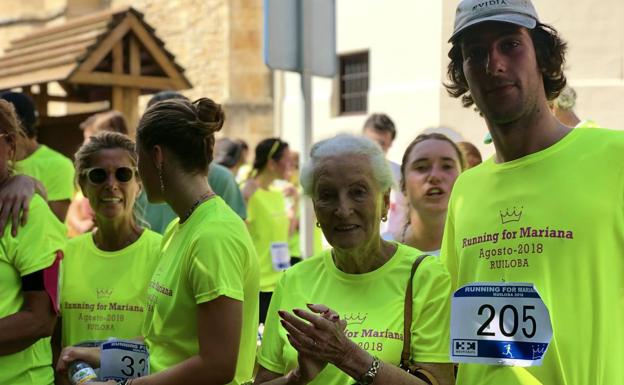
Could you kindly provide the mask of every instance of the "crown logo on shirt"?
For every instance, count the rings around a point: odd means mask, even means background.
[[[110,298],[113,292],[113,290],[111,289],[96,289],[97,300],[98,299],[106,299]]]
[[[500,210],[500,213],[502,224],[505,224],[511,222],[516,222],[520,221],[523,211],[523,207],[516,208],[515,205],[512,210],[508,209],[504,211]]]
[[[367,313],[361,314],[358,312],[359,313],[355,313],[345,314],[344,319],[347,323],[347,325],[352,325],[357,324],[361,325],[362,324],[366,321],[367,317]]]

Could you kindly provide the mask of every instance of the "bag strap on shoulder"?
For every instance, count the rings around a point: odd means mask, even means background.
[[[413,278],[416,271],[421,263],[428,255],[421,255],[413,263],[406,290],[404,306],[404,334],[403,349],[401,355],[401,366],[407,368],[410,359],[411,351],[410,347],[411,339],[412,308],[413,296]]]

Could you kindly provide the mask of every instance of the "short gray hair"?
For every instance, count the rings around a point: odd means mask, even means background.
[[[330,157],[349,155],[359,155],[364,156],[369,159],[373,175],[381,191],[385,191],[394,185],[394,180],[392,172],[383,152],[379,145],[367,138],[348,134],[339,134],[337,136],[315,143],[310,150],[310,160],[302,167],[300,179],[305,194],[312,197],[315,183],[314,178],[319,165],[326,159]]]

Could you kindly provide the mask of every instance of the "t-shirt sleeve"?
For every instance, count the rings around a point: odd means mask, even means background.
[[[11,244],[11,254],[14,258],[13,263],[21,276],[27,275],[39,270],[49,267],[54,261],[56,257],[56,252],[64,249],[66,240],[64,227],[53,214],[41,197],[35,196],[31,204],[29,219],[27,225],[20,228],[17,236]],[[5,236],[10,237],[9,230],[5,230]]]
[[[220,296],[225,296],[242,302],[244,298],[244,284],[243,280],[246,262],[249,257],[250,249],[236,235],[235,231],[230,228],[222,228],[210,233],[204,232],[194,242],[190,253],[187,267],[188,281],[197,305],[198,304],[210,301]]]
[[[440,259],[445,266],[451,277],[452,289],[455,290],[458,284],[458,272],[459,264],[454,231],[455,231],[453,214],[454,214],[453,206],[451,201],[448,212],[445,225],[443,238],[441,248]]]
[[[430,256],[424,260],[414,276],[413,288],[414,292],[413,299],[413,316],[411,330],[411,357],[414,362],[450,362],[449,352],[450,342],[450,311],[451,289],[450,276],[440,261],[435,257]]]
[[[280,333],[281,326],[277,312],[283,307],[282,302],[285,282],[288,275],[286,272],[280,279],[272,296],[266,319],[261,347],[260,347],[257,358],[259,364],[263,367],[273,372],[283,374],[287,372],[286,364],[283,354],[285,342]]]
[[[73,164],[67,158],[60,158],[54,168],[53,172],[54,178],[49,178],[46,186],[48,198],[49,201],[55,201],[72,199],[74,192],[74,182],[75,170]]]

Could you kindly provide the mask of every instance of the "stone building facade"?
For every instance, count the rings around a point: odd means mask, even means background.
[[[157,36],[165,42],[165,47],[175,55],[177,62],[185,68],[187,77],[194,86],[182,92],[191,99],[206,96],[212,98],[224,106],[226,113],[226,123],[220,135],[244,139],[252,146],[261,139],[273,135],[272,73],[264,64],[262,57],[262,0],[31,0],[27,1],[9,0],[0,2],[0,49],[6,48],[11,40],[16,39],[37,28],[59,24],[72,18],[111,8],[131,6],[143,13],[146,21],[155,28]],[[64,110],[74,112],[82,108],[71,106]],[[143,108],[150,96],[143,96],[141,102]]]

